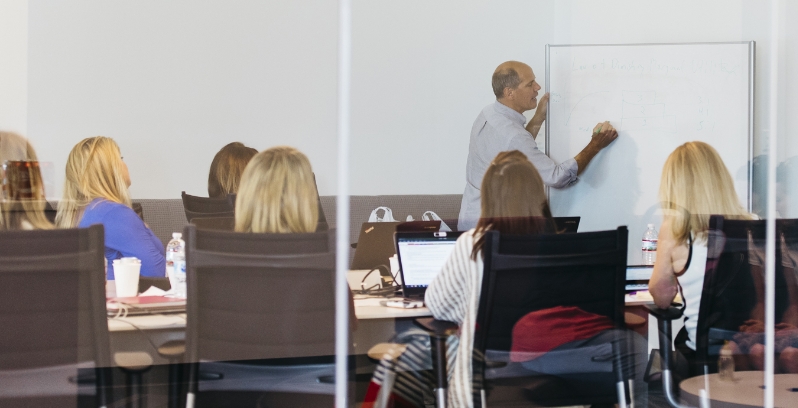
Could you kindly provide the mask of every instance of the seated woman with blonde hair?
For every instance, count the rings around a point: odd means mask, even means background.
[[[1,189],[1,194],[6,195],[4,202],[0,202],[0,230],[19,230],[50,229],[55,228],[45,215],[45,210],[48,206],[45,196],[43,179],[35,151],[32,146],[24,137],[14,133],[0,131],[0,180],[7,180],[4,193]]]
[[[310,162],[304,154],[292,147],[281,146],[271,148],[257,154],[249,163],[243,173],[237,196],[235,212],[235,231],[242,232],[269,233],[308,233],[316,231],[319,215],[317,203],[318,198]]]
[[[141,276],[154,277],[165,277],[165,251],[162,243],[131,208],[131,200],[128,189],[131,183],[127,166],[124,162],[119,147],[113,139],[101,136],[84,139],[73,148],[69,155],[66,166],[66,177],[63,198],[59,204],[55,223],[62,228],[87,227],[94,224],[103,224],[105,231],[105,255],[108,262],[107,273],[109,281],[114,279],[113,260],[125,257],[135,257],[141,260]]]
[[[717,151],[710,145],[698,141],[686,143],[676,148],[667,159],[663,168],[659,193],[665,215],[660,230],[655,265],[648,289],[659,308],[669,308],[681,285],[683,292],[683,299],[686,304],[684,312],[685,321],[684,328],[676,337],[674,344],[677,350],[690,361],[694,357],[699,308],[701,301],[707,255],[707,239],[710,215],[720,215],[732,219],[754,219],[740,203],[730,174]]]

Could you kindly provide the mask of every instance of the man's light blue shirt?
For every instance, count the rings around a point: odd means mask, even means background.
[[[483,177],[491,162],[500,152],[518,150],[525,154],[539,172],[545,185],[556,188],[563,188],[571,185],[577,181],[578,166],[573,157],[559,164],[557,164],[538,148],[535,140],[525,127],[526,119],[523,115],[497,101],[483,109],[472,126],[466,170],[466,186],[462,199],[458,225],[458,230],[467,230],[475,227],[480,215],[480,189]]]

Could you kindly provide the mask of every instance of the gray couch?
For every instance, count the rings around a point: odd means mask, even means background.
[[[412,215],[414,219],[419,220],[424,212],[430,210],[436,212],[452,229],[456,229],[456,221],[459,214],[462,194],[452,194],[448,195],[393,195],[371,196],[350,196],[350,242],[357,242],[361,224],[367,221],[373,209],[382,206],[391,207],[394,218],[398,221],[404,221],[408,215]],[[181,232],[188,223],[186,218],[181,199],[143,199],[134,201],[142,205],[145,221],[165,246],[171,238],[172,232]],[[321,196],[321,203],[330,228],[336,228],[336,211],[337,205],[335,196]]]

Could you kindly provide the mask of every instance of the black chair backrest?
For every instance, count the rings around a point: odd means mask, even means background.
[[[315,173],[313,173],[314,186],[316,189],[317,197],[318,213],[317,232],[328,231],[329,227],[326,217],[321,204],[320,197],[318,193],[318,189],[315,177]]]
[[[144,220],[144,211],[141,203],[132,203],[131,207],[138,216],[143,220]]]
[[[228,232],[198,229],[193,224],[185,228],[188,291],[187,308],[187,357],[189,362],[277,359],[294,359],[334,355],[335,333],[335,231],[306,234],[264,234]]]
[[[139,293],[144,292],[152,287],[154,287],[167,291],[171,289],[171,284],[168,278],[150,277],[140,276],[139,280],[138,289]]]
[[[717,358],[725,340],[731,340],[745,322],[752,319],[764,322],[764,267],[756,267],[752,265],[760,261],[750,258],[750,253],[757,252],[764,258],[765,250],[766,226],[764,220],[731,220],[714,214],[710,219],[707,241],[707,258],[696,332],[696,365],[706,365],[711,372],[717,372]],[[777,319],[783,312],[785,298],[782,293],[785,287],[783,277],[777,277],[777,305]]]
[[[195,225],[199,229],[224,231],[228,231],[232,232],[235,228],[235,217],[196,217],[191,220],[191,224]]]
[[[475,349],[483,352],[487,349],[491,350],[510,351],[513,327],[522,317],[531,312],[559,306],[576,306],[585,311],[608,317],[619,328],[623,328],[624,294],[628,231],[625,226],[612,231],[565,234],[501,235],[495,231],[489,232],[486,237],[484,249],[484,273],[477,319],[477,329],[475,337]],[[540,333],[543,337],[551,333]]]
[[[86,229],[70,229],[0,232],[0,326],[0,371],[74,365],[80,363],[93,362],[97,373],[97,395],[99,402],[107,403],[104,387],[110,378],[108,370],[111,366],[105,297],[104,246],[104,229],[100,224]],[[28,384],[32,388],[40,387],[44,396],[48,386],[54,385],[45,383]]]
[[[229,196],[222,198],[215,198],[192,196],[183,191],[181,195],[187,219],[190,223],[194,217],[234,217],[235,200]]]

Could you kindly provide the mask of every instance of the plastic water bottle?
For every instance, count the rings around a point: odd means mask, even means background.
[[[186,297],[186,274],[185,251],[185,243],[182,239],[182,234],[176,232],[172,234],[172,240],[167,244],[166,251],[166,271],[171,285],[174,290],[177,297]]]
[[[642,254],[643,264],[648,265],[652,265],[655,263],[658,238],[658,234],[653,224],[648,224],[647,229],[644,234],[642,238]]]
[[[720,356],[718,362],[718,371],[720,380],[727,381],[734,381],[735,364],[733,356],[733,351],[728,341],[724,345],[720,350]]]

